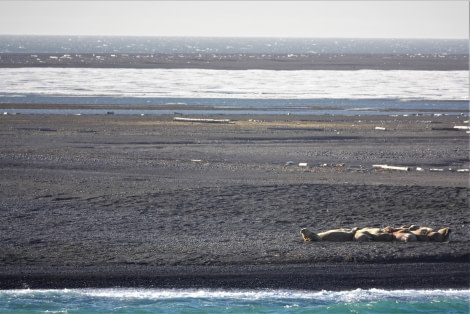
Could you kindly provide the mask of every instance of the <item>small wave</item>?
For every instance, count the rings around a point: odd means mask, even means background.
[[[263,289],[259,290],[182,289],[146,289],[112,288],[108,289],[75,289],[53,290],[6,290],[0,291],[0,311],[7,311],[15,313],[15,309],[23,310],[27,307],[30,311],[43,312],[67,312],[72,311],[76,313],[103,312],[113,312],[132,313],[141,311],[169,313],[189,311],[193,313],[220,312],[232,311],[239,312],[264,312],[289,313],[293,311],[297,313],[321,313],[325,312],[334,313],[357,312],[394,312],[459,313],[464,313],[468,308],[468,297],[470,290],[389,290],[373,289],[365,290],[359,289],[347,291],[312,291]]]
[[[315,300],[335,303],[368,302],[376,300],[398,300],[410,302],[413,301],[430,301],[442,298],[453,298],[467,300],[470,294],[470,289],[433,289],[429,290],[413,289],[394,290],[374,289],[360,289],[341,291],[331,291],[325,290],[319,291],[297,290],[269,289],[244,290],[200,289],[156,289],[134,288],[106,288],[102,289],[67,289],[59,290],[51,289],[47,290],[31,289],[7,290],[0,291],[0,297],[11,296],[81,295],[91,297],[124,299],[146,299],[150,300],[167,299],[194,298],[225,299],[252,300],[272,299],[295,300]]]

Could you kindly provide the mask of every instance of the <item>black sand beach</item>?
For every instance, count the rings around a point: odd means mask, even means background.
[[[412,288],[466,288],[470,287],[469,204],[469,174],[460,170],[470,168],[468,133],[452,129],[469,118],[461,116],[258,116],[253,120],[247,116],[222,116],[233,120],[231,124],[175,122],[173,116],[67,115],[1,115],[0,120],[0,288],[133,287],[295,288],[299,289]],[[412,224],[438,228],[448,226],[453,230],[453,240],[448,243],[423,242],[403,243],[349,243],[303,242],[299,232],[302,226],[317,231],[340,227],[385,227]],[[372,167],[377,164],[411,167],[409,171],[386,170]]]

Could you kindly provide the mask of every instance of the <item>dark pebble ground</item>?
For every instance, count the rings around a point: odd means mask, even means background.
[[[372,288],[468,288],[470,280],[469,211],[469,172],[457,171],[469,168],[468,133],[451,129],[469,118],[460,116],[258,116],[255,122],[246,116],[230,116],[234,124],[212,124],[173,122],[170,116],[68,115],[1,115],[0,124],[0,288],[131,287],[173,287],[339,289]],[[453,241],[446,243],[423,242],[407,243],[327,243],[304,243],[299,233],[302,226],[317,231],[340,227],[384,227],[411,224],[440,228],[448,226],[453,230]],[[380,170],[372,167],[377,164],[408,166],[410,171]],[[386,131],[375,130],[376,126],[385,127]]]

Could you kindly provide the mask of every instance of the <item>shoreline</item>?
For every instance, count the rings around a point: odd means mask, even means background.
[[[222,119],[245,120],[255,117],[268,117],[269,120],[292,116],[300,120],[308,119],[312,116],[323,116],[331,118],[345,116],[368,116],[372,118],[376,116],[391,117],[400,116],[430,117],[444,115],[468,117],[468,110],[439,108],[428,109],[424,108],[379,108],[373,109],[369,107],[361,108],[336,107],[325,105],[317,105],[305,106],[305,110],[297,107],[289,107],[272,109],[268,108],[239,107],[235,108],[204,105],[171,104],[165,103],[152,105],[136,104],[131,105],[125,104],[82,104],[78,103],[64,104],[60,103],[56,104],[30,103],[24,102],[12,103],[0,101],[0,109],[4,115],[114,115],[142,116],[147,115],[157,117],[211,117],[215,116]],[[468,103],[468,101],[452,101],[460,103]]]
[[[267,108],[237,107],[223,107],[207,105],[164,104],[166,103],[150,105],[135,104],[131,105],[123,104],[88,104],[72,103],[68,104],[34,103],[19,102],[15,103],[3,102],[0,101],[0,105],[6,110],[21,109],[36,109],[41,110],[45,109],[68,110],[120,110],[125,111],[152,110],[156,112],[161,111],[173,111],[173,114],[178,115],[180,111],[187,110],[197,112],[193,115],[198,115],[198,111],[202,112],[207,111],[216,111],[227,112],[220,114],[228,116],[232,115],[245,116],[249,116],[249,114],[237,114],[232,112],[250,110],[257,111],[262,114],[273,109]],[[455,109],[435,108],[430,109],[422,108],[381,108],[371,111],[371,115],[386,115],[394,111],[407,112],[414,114],[432,115],[432,113],[451,112],[458,114],[462,114],[462,110]],[[305,108],[313,112],[309,114],[298,114],[299,118],[303,116],[310,116],[315,115],[319,116],[321,114],[315,114],[314,110],[324,111],[325,110],[347,110],[351,111],[351,115],[361,115],[356,113],[360,109],[350,109],[342,107],[338,107],[325,105],[310,105]],[[283,115],[282,110],[295,112],[296,107],[291,108],[288,107],[284,108],[276,108],[281,112],[272,114],[268,113],[266,115],[277,117]],[[448,100],[453,102],[468,103],[466,100]],[[160,114],[164,116],[169,114]],[[337,116],[343,116],[341,113]],[[446,102],[446,99],[441,102]]]
[[[325,290],[333,291],[375,288],[389,290],[412,289],[466,289],[470,288],[468,262],[436,263],[405,263],[386,264],[351,264],[271,265],[217,266],[150,267],[131,265],[112,268],[98,267],[85,267],[81,269],[63,268],[40,270],[3,271],[0,275],[0,290],[18,289],[66,289],[89,288],[134,288],[189,289],[281,289],[318,291]]]
[[[392,289],[468,288],[470,284],[469,197],[468,173],[456,171],[470,168],[468,134],[451,129],[467,117],[456,116],[309,116],[264,115],[253,120],[246,116],[229,116],[236,123],[228,124],[174,122],[172,116],[92,115],[21,115],[0,115],[0,186],[0,288],[145,287],[183,288],[284,288],[318,290],[338,290],[374,287]],[[365,243],[303,242],[299,232],[304,226],[317,232],[334,228],[399,226],[412,224],[439,228],[449,226],[454,234],[450,243],[421,242],[405,243],[371,242]],[[372,168],[376,164],[411,167],[410,172]]]

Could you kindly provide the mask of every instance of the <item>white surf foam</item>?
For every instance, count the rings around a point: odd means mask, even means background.
[[[0,291],[0,296],[13,295],[19,296],[36,295],[78,295],[101,298],[162,300],[177,299],[225,299],[248,300],[311,300],[322,301],[328,303],[343,303],[366,302],[378,300],[422,301],[427,302],[437,299],[448,298],[468,300],[470,296],[470,289],[436,289],[426,290],[414,289],[394,290],[372,289],[359,289],[343,291],[316,291],[272,289],[240,290],[196,289],[155,289],[133,288],[111,288],[107,289],[75,289],[53,290],[31,290],[27,289],[17,290],[6,290]]]

